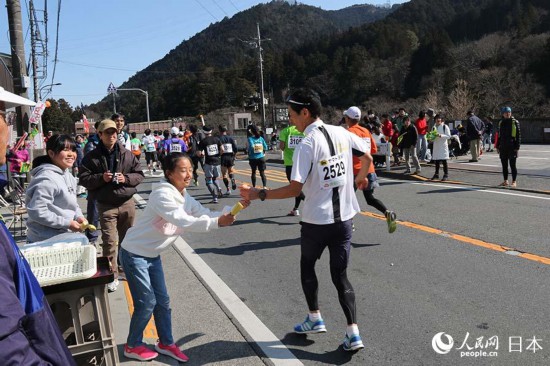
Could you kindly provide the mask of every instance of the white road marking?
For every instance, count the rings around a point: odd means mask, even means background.
[[[538,196],[521,193],[516,193],[508,191],[497,191],[483,188],[475,187],[464,187],[456,185],[446,185],[444,184],[430,183],[412,182],[411,184],[421,185],[425,185],[439,187],[451,188],[460,189],[471,191],[475,191],[485,193],[492,193],[497,194],[514,196],[527,198],[531,198],[539,200],[550,200],[550,197]]]
[[[269,363],[278,366],[304,366],[288,349],[261,321],[240,299],[180,236],[174,243],[175,248],[180,254],[184,260],[205,286],[223,309],[230,315],[236,325],[249,341],[255,343],[269,359]]]

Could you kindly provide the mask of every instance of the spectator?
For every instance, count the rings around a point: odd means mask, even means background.
[[[0,304],[0,346],[2,350],[2,365],[64,365],[71,366],[76,364],[67,347],[46,299],[40,287],[27,262],[21,254],[13,238],[4,223],[0,220],[0,293],[2,297]],[[0,165],[6,164],[6,150],[8,138],[8,126],[4,117],[5,103],[0,100]]]
[[[124,132],[125,121],[124,116],[121,114],[116,113],[111,116],[111,120],[112,120],[116,123],[118,135],[117,136],[119,142],[121,142],[126,149],[131,151],[131,144],[130,140],[131,140],[130,136],[125,130]]]
[[[117,126],[113,120],[102,120],[98,128],[100,139],[98,147],[86,155],[83,160],[82,168],[80,172],[80,183],[88,189],[89,195],[97,199],[97,203],[100,220],[102,236],[102,245],[103,256],[111,256],[111,262],[115,275],[115,280],[108,285],[108,290],[112,292],[118,288],[118,274],[119,270],[117,264],[118,244],[123,240],[127,230],[133,225],[135,214],[135,205],[132,197],[137,191],[136,186],[143,182],[144,176],[139,163],[132,153],[128,150],[118,141],[117,132]]]
[[[87,197],[87,221],[91,224],[98,228],[100,227],[99,222],[99,215],[97,207],[97,200],[89,195]],[[99,121],[94,124],[94,129],[96,132],[94,135],[90,136],[84,148],[84,155],[88,154],[92,150],[96,149],[99,144],[100,138],[98,132],[97,133],[100,122]],[[96,242],[99,235],[99,230],[94,231],[86,230],[86,235],[90,243],[95,245]]]
[[[418,137],[417,131],[415,126],[411,124],[410,117],[406,116],[404,119],[404,125],[400,133],[400,147],[404,153],[406,169],[405,174],[411,174],[410,158],[412,157],[413,163],[416,169],[413,174],[420,174],[421,169],[416,152],[416,148]]]
[[[447,161],[449,158],[449,154],[448,141],[451,137],[450,129],[444,122],[442,115],[437,115],[434,117],[435,123],[435,127],[437,132],[437,136],[433,143],[433,151],[432,158],[435,162],[435,173],[431,180],[439,179],[439,173],[440,165],[443,165],[444,174],[441,181],[448,181],[448,166]]]
[[[235,219],[230,213],[213,212],[205,208],[185,191],[191,181],[192,163],[189,157],[182,153],[175,152],[166,156],[163,166],[165,178],[159,183],[154,185],[146,209],[139,217],[135,226],[131,228],[121,246],[121,259],[127,275],[127,280],[135,307],[132,317],[127,342],[124,347],[124,353],[126,357],[143,361],[154,359],[161,353],[181,362],[187,362],[188,358],[175,343],[172,333],[170,301],[166,286],[160,253],[169,248],[183,231],[192,232],[206,232],[232,224]],[[143,342],[143,332],[154,313],[159,340],[155,347],[156,352],[145,346]]]
[[[34,159],[31,173],[32,179],[26,191],[26,205],[28,214],[27,227],[27,237],[29,242],[43,241],[55,236],[69,231],[80,232],[80,224],[86,221],[78,204],[76,194],[76,180],[70,171],[77,157],[75,140],[67,135],[54,135],[49,138],[46,148],[47,155],[38,157]]]
[[[470,142],[470,148],[471,158],[468,162],[477,162],[480,154],[480,143],[481,139],[484,129],[484,123],[480,118],[475,115],[473,111],[468,111],[467,113],[468,119],[466,127],[466,132]]]
[[[11,173],[11,177],[18,180],[19,183],[23,188],[26,181],[30,165],[29,153],[27,149],[27,143],[25,142],[16,150],[11,150],[8,155],[9,169]]]
[[[85,144],[83,135],[78,134],[75,138],[76,154],[76,159],[73,166],[73,176],[78,177],[78,172],[81,165],[84,154]],[[77,185],[76,195],[80,198],[87,198],[86,190],[83,186]]]
[[[517,173],[516,162],[521,143],[521,134],[519,121],[512,116],[512,111],[510,107],[505,107],[502,111],[502,118],[499,122],[498,129],[498,138],[496,141],[495,146],[499,154],[503,170],[503,175],[504,181],[499,186],[517,188]],[[508,164],[510,165],[512,176],[512,182],[509,186],[508,177]]]
[[[485,149],[485,147],[487,152],[493,152],[493,149],[491,148],[492,144],[492,140],[494,127],[492,121],[490,117],[486,117],[484,121],[485,123],[483,137],[482,144],[483,144],[482,148]]]
[[[425,157],[427,149],[427,144],[426,135],[428,131],[428,126],[426,118],[426,115],[424,111],[420,111],[418,117],[419,118],[415,121],[415,125],[418,135],[418,139],[416,149],[418,155],[418,159],[424,161],[426,160]]]

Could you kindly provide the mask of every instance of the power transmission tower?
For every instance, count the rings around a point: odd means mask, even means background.
[[[33,75],[34,99],[36,102],[41,97],[39,94],[39,80],[42,81],[47,78],[47,60],[48,56],[47,41],[47,30],[45,32],[46,38],[42,37],[42,33],[39,28],[41,24],[47,29],[47,13],[46,9],[43,11],[44,15],[44,20],[40,22],[36,14],[36,10],[34,6],[33,0],[29,0],[29,18],[31,34],[31,51]]]

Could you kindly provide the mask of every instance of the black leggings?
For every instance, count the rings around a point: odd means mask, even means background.
[[[445,176],[449,175],[448,174],[448,167],[447,160],[435,160],[435,175],[439,175],[440,163],[444,164],[443,165],[443,171]]]
[[[517,154],[513,153],[501,153],[500,155],[501,165],[502,163],[503,174],[504,180],[508,180],[508,162],[509,164],[511,169],[512,177],[512,181],[516,181],[517,175],[517,170],[516,166]]]
[[[314,311],[319,310],[318,299],[318,282],[315,270],[316,261],[320,258],[325,247],[329,246],[330,262],[330,270],[332,281],[337,290],[339,300],[348,324],[356,324],[355,292],[347,277],[347,267],[348,263],[352,228],[352,221],[348,220],[349,221],[326,225],[316,225],[301,222],[301,249],[302,253],[300,261],[301,281],[305,297],[310,311]]]
[[[368,205],[375,208],[382,213],[386,214],[387,208],[382,201],[374,197],[373,192],[374,194],[374,189],[365,189],[364,191],[363,189],[363,194]],[[354,189],[355,191],[358,189],[354,181]]]

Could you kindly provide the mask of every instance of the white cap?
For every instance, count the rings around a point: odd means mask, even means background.
[[[359,120],[360,120],[361,116],[361,112],[359,108],[355,106],[353,106],[344,111],[344,116],[346,116],[350,118],[350,119]]]
[[[171,134],[173,135],[177,135],[179,132],[179,128],[174,126],[174,127],[171,128]]]

